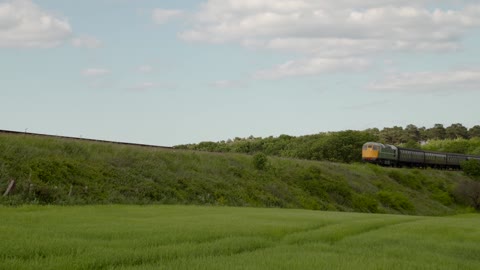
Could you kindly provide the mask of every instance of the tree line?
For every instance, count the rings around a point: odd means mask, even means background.
[[[441,124],[435,124],[432,128],[418,127],[412,124],[408,125],[404,128],[400,126],[386,127],[381,130],[377,128],[368,129],[361,131],[350,130],[335,132],[324,132],[312,135],[298,136],[281,135],[277,137],[272,136],[263,138],[251,136],[247,138],[237,138],[216,142],[207,141],[196,144],[179,145],[174,148],[214,152],[229,152],[250,154],[263,153],[267,155],[312,160],[324,160],[349,163],[361,160],[361,147],[365,142],[372,141],[406,147],[419,148],[427,141],[453,139],[467,140],[471,138],[479,138],[478,141],[480,145],[480,124],[469,129],[458,122],[447,127]],[[467,153],[469,148],[462,147],[461,151]]]
[[[420,143],[432,140],[459,139],[466,139],[480,137],[480,125],[476,125],[468,129],[460,123],[455,123],[447,127],[442,124],[435,124],[432,128],[418,127],[412,124],[408,125],[404,128],[400,126],[396,126],[389,128],[385,128],[381,131],[376,128],[367,130],[367,131],[377,135],[380,139],[386,143],[397,145],[412,142]]]

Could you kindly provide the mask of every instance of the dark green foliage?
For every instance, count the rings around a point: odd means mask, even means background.
[[[467,180],[459,183],[456,188],[454,192],[455,200],[462,203],[469,205],[473,207],[477,210],[480,210],[480,181],[475,181]]]
[[[398,145],[407,141],[405,134],[405,132],[403,128],[398,126],[395,126],[391,128],[385,128],[381,131],[380,136],[381,141],[385,143],[391,144]]]
[[[409,125],[407,125],[404,131],[405,132],[404,137],[406,138],[404,138],[407,142],[418,142],[421,140],[421,136],[420,131],[415,125],[411,124]]]
[[[464,161],[461,163],[461,167],[464,173],[469,176],[476,178],[479,178],[480,176],[480,161],[478,160],[471,159],[471,160]]]
[[[364,131],[348,131],[324,133],[298,137],[294,137],[286,135],[281,135],[277,138],[272,137],[262,138],[249,137],[245,139],[237,138],[232,141],[222,141],[217,143],[209,142],[205,142],[195,145],[185,145],[175,146],[179,149],[187,149],[217,152],[232,152],[253,154],[261,152],[267,155],[314,160],[325,160],[350,163],[361,160],[361,148],[364,143],[368,141],[378,141],[378,137],[370,132]]]
[[[471,138],[473,139],[469,139],[441,140],[433,140],[429,141],[426,145],[422,146],[422,149],[431,151],[435,151],[453,153],[467,154],[476,155],[480,155],[480,138]]]
[[[324,160],[348,163],[361,161],[361,148],[363,144],[370,141],[396,145],[400,147],[446,152],[480,155],[480,136],[474,134],[480,134],[480,126],[476,126],[468,131],[462,124],[454,124],[445,129],[442,124],[435,124],[433,128],[418,127],[410,123],[404,128],[400,126],[387,127],[382,130],[375,128],[359,131],[350,130],[337,132],[329,132],[296,137],[287,135],[282,135],[275,137],[258,138],[251,136],[247,138],[237,138],[231,140],[216,142],[202,142],[198,144],[179,145],[175,148],[215,152],[231,152],[251,154],[261,152],[269,156],[276,156],[312,160]],[[468,137],[476,138],[472,140],[463,139]],[[441,144],[434,140],[440,140]],[[454,139],[443,140],[448,138]]]
[[[258,153],[253,156],[253,165],[255,169],[259,170],[263,170],[267,167],[268,163],[268,159],[266,155],[262,153]]]
[[[407,197],[400,193],[396,192],[385,191],[381,191],[377,193],[378,200],[382,203],[382,205],[388,208],[391,208],[400,211],[412,211],[415,209],[414,208],[413,204],[409,201]]]
[[[459,123],[456,123],[446,128],[446,138],[452,139],[456,139],[460,138],[464,139],[468,138],[468,131],[466,127]]]
[[[318,145],[315,149],[323,159],[334,161],[346,162],[348,163],[356,161],[360,161],[361,155],[361,148],[365,142],[375,140],[372,135],[364,132],[354,131],[345,131],[339,132],[326,136],[322,143]],[[317,158],[320,160],[321,158]]]
[[[432,194],[431,197],[432,199],[437,201],[443,204],[444,205],[448,206],[453,204],[453,200],[451,195],[449,193],[442,191],[437,191],[437,192]]]
[[[434,125],[435,126],[426,130],[427,137],[430,139],[442,140],[446,138],[446,131],[443,125],[444,124],[438,124],[438,123]]]
[[[480,137],[480,125],[477,125],[473,126],[473,127],[469,129],[468,134],[470,138]]]
[[[418,190],[422,188],[422,181],[421,177],[417,174],[412,173],[406,174],[401,173],[397,170],[393,170],[388,173],[388,176],[396,181],[400,184],[408,187],[412,189]]]
[[[405,144],[400,145],[405,148],[416,149],[421,149],[421,145],[416,141],[412,140],[407,141]]]
[[[353,196],[353,200],[352,205],[354,209],[360,212],[366,212],[375,213],[379,211],[378,208],[378,202],[376,198],[374,196],[361,194],[356,194]]]

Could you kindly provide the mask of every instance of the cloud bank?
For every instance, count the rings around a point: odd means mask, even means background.
[[[425,92],[431,91],[442,92],[455,92],[469,90],[480,90],[480,70],[470,70],[466,69],[464,70],[457,70],[438,72],[427,72],[405,73],[394,74],[380,81],[372,83],[369,87],[370,90],[387,91],[416,92],[422,91]]]
[[[61,18],[42,9],[29,0],[13,0],[0,3],[0,47],[46,48],[58,46],[69,38],[73,32],[67,19]]]
[[[321,74],[325,72],[359,70],[365,68],[377,54],[392,52],[453,52],[461,48],[463,39],[470,30],[480,26],[480,5],[472,1],[460,1],[452,8],[431,8],[428,4],[449,3],[449,1],[403,0],[341,0],[333,1],[311,0],[287,0],[283,1],[267,0],[209,0],[195,13],[193,27],[178,34],[180,38],[189,42],[224,43],[236,43],[251,49],[283,51],[300,54],[302,58],[291,60],[270,69],[257,72],[255,77],[275,79],[286,77]]]

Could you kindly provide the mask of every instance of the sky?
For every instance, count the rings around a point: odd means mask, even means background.
[[[0,0],[0,129],[168,146],[249,136],[264,137],[285,134],[296,136],[331,131],[413,125],[431,127],[436,123],[444,124],[461,123],[469,128],[480,123],[480,1],[476,0],[331,0],[187,0],[183,1],[121,0]]]

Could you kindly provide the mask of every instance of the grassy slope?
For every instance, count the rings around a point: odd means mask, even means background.
[[[251,156],[238,154],[221,154],[175,150],[155,149],[90,142],[85,142],[18,135],[0,134],[0,191],[4,191],[9,179],[17,179],[17,186],[14,194],[5,198],[0,198],[0,203],[7,204],[32,203],[64,204],[107,203],[158,203],[303,208],[309,209],[437,215],[454,213],[458,208],[451,196],[455,184],[466,179],[461,172],[411,169],[392,169],[360,164],[353,165],[274,158],[269,158],[269,168],[260,171],[254,168]]]
[[[17,208],[0,207],[2,241],[0,241],[0,269],[320,269],[477,269],[480,265],[480,246],[479,215],[474,214],[446,217],[433,217],[327,212],[305,210],[180,206],[80,206],[71,207],[49,206],[25,206]]]

